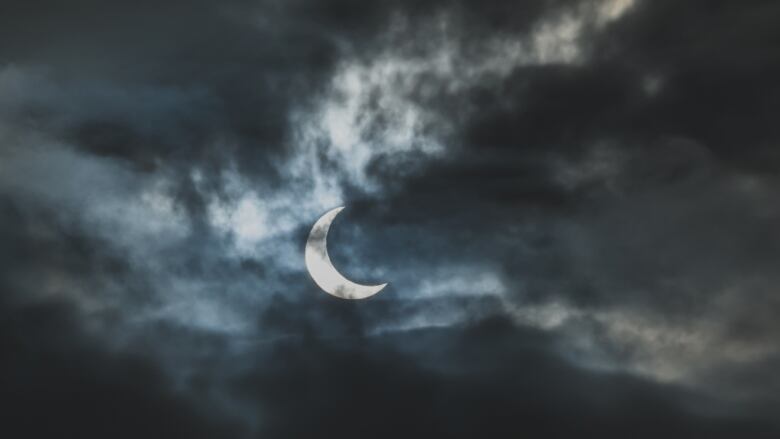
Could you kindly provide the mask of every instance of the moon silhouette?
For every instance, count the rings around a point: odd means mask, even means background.
[[[387,283],[376,285],[362,285],[351,281],[342,275],[333,265],[327,252],[327,235],[332,222],[344,206],[330,210],[317,220],[310,232],[305,249],[305,261],[308,272],[316,284],[327,293],[342,299],[363,299],[375,295],[385,287]]]

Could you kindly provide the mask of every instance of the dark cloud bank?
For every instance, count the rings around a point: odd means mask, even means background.
[[[780,5],[770,1],[402,1],[297,1],[215,2],[5,2],[0,9],[0,389],[3,437],[680,437],[725,438],[780,437],[779,271],[780,109]],[[341,203],[348,206],[330,232],[333,261],[358,282],[390,281],[387,291],[365,301],[340,301],[318,291],[303,269],[303,242],[317,216]]]

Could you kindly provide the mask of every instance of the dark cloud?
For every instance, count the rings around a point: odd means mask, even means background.
[[[777,321],[778,206],[778,47],[777,2],[607,0],[559,1],[355,1],[104,2],[85,0],[63,4],[5,1],[0,19],[0,308],[1,393],[13,437],[73,436],[168,437],[429,436],[777,437],[778,427]],[[333,263],[350,278],[365,284],[390,282],[380,296],[347,303],[320,293],[303,268],[303,248],[309,228],[323,211],[346,204],[328,235]]]
[[[33,438],[64,431],[84,436],[111,435],[122,437],[184,435],[190,437],[232,436],[282,437],[323,434],[350,437],[370,434],[386,438],[400,434],[469,437],[478,434],[542,434],[558,437],[584,433],[609,437],[630,434],[640,437],[674,436],[740,437],[774,437],[778,427],[747,412],[720,413],[716,403],[672,386],[659,385],[627,375],[590,372],[571,366],[550,349],[556,341],[541,331],[515,326],[503,317],[495,317],[458,329],[429,329],[370,337],[323,337],[315,333],[271,343],[252,343],[237,356],[218,344],[210,348],[240,365],[235,375],[222,385],[220,375],[202,374],[210,368],[201,363],[200,373],[189,377],[186,393],[173,389],[166,377],[145,355],[96,351],[89,336],[79,329],[78,314],[63,304],[4,307],[2,346],[11,359],[2,365],[4,405],[10,408],[6,431]],[[217,384],[245,406],[232,415],[203,401]],[[205,339],[156,330],[157,336],[204,346]],[[353,305],[333,301],[334,307]]]
[[[261,401],[261,412],[271,416],[265,434],[272,436],[329,434],[344,437],[364,436],[391,437],[401,434],[420,436],[472,437],[476,435],[548,435],[554,437],[584,434],[610,437],[627,434],[648,438],[660,435],[729,437],[742,434],[771,437],[774,426],[751,419],[750,414],[711,418],[705,401],[701,401],[679,389],[656,385],[628,376],[586,372],[569,366],[548,349],[551,340],[536,331],[515,327],[502,318],[493,318],[459,330],[429,330],[398,334],[371,340],[351,340],[324,343],[315,339],[279,344],[273,352],[274,365],[259,368],[236,383],[237,391],[247,399]]]
[[[3,332],[0,341],[6,360],[0,368],[3,406],[6,414],[3,430],[6,435],[24,437],[43,437],[60,434],[88,437],[110,436],[115,437],[192,437],[239,436],[242,432],[240,425],[225,419],[216,419],[202,407],[176,392],[156,365],[145,358],[128,354],[111,353],[95,348],[94,341],[80,331],[75,311],[64,303],[49,303],[18,307],[4,303],[0,317]]]

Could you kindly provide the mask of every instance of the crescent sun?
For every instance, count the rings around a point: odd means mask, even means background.
[[[371,285],[362,285],[351,281],[342,275],[333,265],[327,252],[327,235],[332,222],[344,206],[332,209],[319,218],[312,228],[305,247],[305,264],[310,275],[316,284],[327,293],[342,299],[363,299],[374,295],[381,291],[387,284]]]

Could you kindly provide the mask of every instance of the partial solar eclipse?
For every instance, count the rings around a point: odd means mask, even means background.
[[[381,291],[387,284],[371,285],[362,285],[351,281],[342,275],[333,265],[327,252],[327,235],[334,218],[345,208],[341,206],[330,210],[317,220],[310,232],[305,249],[305,261],[307,269],[315,283],[325,292],[339,298],[346,299],[363,299],[374,295]]]

